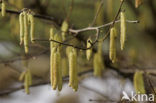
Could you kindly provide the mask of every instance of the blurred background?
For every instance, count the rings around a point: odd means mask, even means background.
[[[156,57],[155,53],[156,49],[156,0],[143,0],[142,4],[137,8],[135,8],[135,0],[125,0],[124,4],[122,8],[125,12],[126,18],[128,20],[138,20],[140,23],[127,23],[127,32],[126,43],[124,51],[120,51],[120,42],[119,38],[120,32],[120,24],[118,23],[115,24],[117,31],[118,35],[117,40],[117,63],[111,64],[108,58],[109,52],[109,37],[104,41],[102,50],[104,61],[106,64],[106,71],[105,69],[101,78],[94,77],[92,72],[89,72],[79,77],[79,87],[78,92],[74,92],[68,85],[68,81],[66,79],[64,82],[63,88],[61,92],[56,91],[52,90],[49,81],[49,42],[41,42],[39,41],[34,44],[29,43],[30,53],[25,57],[23,46],[19,45],[19,16],[11,13],[6,13],[5,17],[0,16],[0,85],[0,103],[69,103],[82,103],[80,102],[91,103],[89,102],[96,103],[100,102],[107,103],[116,103],[120,101],[122,96],[122,91],[126,91],[128,94],[134,91],[133,82],[133,74],[136,70],[140,69],[152,73],[151,78],[154,87],[156,82],[154,82],[156,73],[155,69],[156,63]],[[39,18],[35,18],[35,38],[49,39],[49,29],[54,26],[59,30],[62,23],[65,19],[68,19],[69,28],[80,29],[87,27],[91,24],[96,14],[97,9],[100,6],[101,0],[88,0],[90,1],[82,0],[5,0],[6,4],[6,9],[10,10],[19,11],[24,8],[28,8],[32,10],[35,14],[39,14],[45,16],[49,16],[53,18],[53,21],[45,20]],[[98,16],[96,22],[94,26],[97,26],[111,22],[112,22],[117,12],[120,5],[120,0],[103,0],[103,4]],[[30,89],[30,94],[28,95],[24,92],[23,85],[18,79],[22,71],[26,70],[25,62],[28,62],[28,67],[31,71],[33,79],[33,85]],[[84,72],[84,71],[93,69],[92,60],[88,61],[86,60],[85,51],[77,50],[79,51],[78,56],[79,72]],[[93,39],[95,33],[90,31],[81,33],[68,43],[80,46],[85,46],[84,40],[85,42],[90,35]],[[100,37],[104,36],[108,30],[108,27],[100,29]],[[67,60],[63,49],[63,54],[62,58]],[[94,47],[95,52],[97,48],[97,43]],[[150,91],[148,87],[145,88]],[[71,35],[70,31],[68,35]]]

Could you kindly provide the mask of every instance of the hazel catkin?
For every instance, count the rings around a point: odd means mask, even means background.
[[[110,44],[109,57],[113,64],[114,63],[116,62],[116,41],[115,43],[116,39],[115,41],[117,35],[116,32],[116,30],[114,26],[112,29],[111,27],[110,34]]]
[[[120,32],[121,32],[120,36],[120,40],[121,50],[125,49],[124,48],[126,37],[126,22],[125,13],[122,11],[121,10],[120,17],[121,22],[120,25]]]
[[[27,54],[29,50],[28,45],[28,19],[27,14],[24,10],[23,12],[24,18],[24,45],[25,53]]]
[[[19,17],[19,21],[20,31],[20,46],[23,42],[24,38],[24,17],[23,13],[24,12],[20,13]]]
[[[133,78],[134,86],[135,89],[137,94],[138,93],[145,94],[145,88],[144,83],[143,72],[142,71],[138,71],[136,72],[135,73]]]
[[[30,27],[30,32],[31,42],[34,43],[33,39],[34,41],[34,16],[31,14],[29,14],[28,17],[29,17]]]
[[[73,88],[74,91],[77,91],[78,87],[78,82],[77,69],[77,54],[75,48],[73,48],[70,52],[68,57],[69,59],[69,86]]]
[[[89,42],[92,42],[90,38],[87,40],[87,48],[91,48],[87,50],[86,49],[86,54],[87,60],[91,60],[90,59],[92,55],[92,48],[89,47],[91,47],[91,43]]]
[[[5,2],[6,1],[2,0],[1,9],[1,13],[3,18],[4,17],[6,13],[6,7]]]

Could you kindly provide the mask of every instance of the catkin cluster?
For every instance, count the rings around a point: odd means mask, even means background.
[[[4,17],[6,13],[6,7],[5,0],[2,0],[1,7],[1,13],[2,17]]]
[[[25,91],[28,95],[30,93],[29,88],[30,85],[31,87],[32,83],[32,77],[30,69],[28,69],[24,72],[22,72],[19,78],[20,81],[23,81],[24,79],[24,85]]]
[[[69,28],[68,22],[65,20],[64,20],[61,27],[62,35],[63,40],[65,40],[67,31],[68,31],[68,26]]]
[[[102,73],[105,68],[105,66],[103,62],[103,60],[102,56],[103,58],[102,53],[102,42],[99,42],[98,45],[98,49],[97,53],[94,54],[93,63],[94,71],[94,75],[98,77],[101,77],[102,75]]]
[[[73,88],[74,91],[77,91],[78,87],[78,76],[77,72],[78,74],[77,63],[77,53],[75,49],[76,48],[71,48],[69,47],[68,51],[69,51],[68,55],[69,63],[69,86]]]
[[[133,79],[134,84],[133,82],[134,86],[135,89],[137,94],[138,93],[145,94],[144,80],[143,76],[143,72],[142,71],[139,71],[135,72]]]
[[[60,92],[62,89],[62,75],[61,60],[61,48],[59,44],[57,43],[55,43],[51,41],[50,44],[50,77],[51,85],[54,91],[55,90],[56,90],[57,87]],[[54,29],[52,27],[50,30],[50,40],[55,40],[61,42],[62,40],[60,35],[54,33]]]
[[[24,47],[25,53],[28,53],[29,49],[28,47],[29,43],[28,44],[29,40],[29,34],[28,36],[29,32],[28,34],[29,27],[30,28],[30,32],[31,42],[34,43],[33,39],[34,41],[34,18],[32,14],[33,13],[31,13],[27,11],[24,11],[20,13],[19,18],[20,32],[20,44],[21,46],[24,42]],[[30,27],[29,26],[30,24]]]
[[[91,47],[92,40],[89,38],[87,41],[87,48],[89,48],[91,49],[86,50],[86,54],[87,60],[91,60],[90,59],[92,55],[92,48],[89,47]]]
[[[114,63],[116,62],[116,39],[117,35],[115,27],[113,27],[112,29],[111,27],[110,34],[110,44],[109,57],[113,64]]]
[[[124,48],[126,37],[126,22],[125,13],[122,11],[121,10],[120,17],[121,22],[120,27],[120,33],[121,31],[120,38],[121,50],[125,49]]]

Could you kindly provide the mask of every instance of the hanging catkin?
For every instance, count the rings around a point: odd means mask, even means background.
[[[53,77],[52,80],[53,78],[52,85],[53,90],[56,90],[58,83],[58,71],[59,73],[58,68],[58,64],[59,62],[57,58],[58,54],[57,52],[54,52],[53,57],[54,55],[53,60],[54,61],[52,66],[53,66],[52,70],[53,68],[52,72],[53,74],[52,75]]]
[[[6,13],[6,9],[5,2],[6,1],[2,0],[1,9],[1,13],[3,17],[4,17]]]
[[[78,87],[78,82],[77,69],[77,54],[75,49],[73,48],[70,52],[68,58],[69,56],[69,86],[73,88],[74,91],[77,91]]]
[[[29,86],[32,85],[32,75],[30,69],[27,69],[28,80]]]
[[[58,68],[58,90],[61,91],[62,89],[62,74],[61,61],[61,55],[59,50],[58,48],[57,54]]]
[[[144,79],[143,77],[143,73],[144,72],[138,71],[136,72],[135,73],[133,78],[134,86],[135,89],[137,94],[138,93],[145,94]]]
[[[19,18],[20,31],[20,45],[22,45],[24,38],[24,17],[23,13],[24,12],[20,13]]]
[[[24,19],[24,43],[25,53],[28,53],[29,49],[28,51],[28,21],[27,12],[23,11]]]
[[[94,75],[98,77],[102,76],[102,73],[105,68],[104,61],[103,63],[102,49],[102,42],[99,42],[98,44],[98,48],[96,49],[98,49],[97,53],[94,54],[93,60],[94,74]]]
[[[110,44],[109,57],[113,64],[114,63],[116,62],[116,44],[115,40],[117,35],[116,33],[116,30],[113,26],[113,28],[111,28],[110,33]]]
[[[137,8],[141,5],[142,1],[143,0],[135,0],[135,7]]]
[[[27,73],[26,72],[25,76],[24,85],[25,91],[28,95],[29,93],[29,78]]]
[[[68,26],[69,26],[67,21],[65,20],[64,20],[61,27],[62,35],[63,40],[65,40],[66,36],[66,32],[68,31]]]
[[[102,62],[104,61],[101,60],[101,56],[97,53],[95,54],[94,55],[93,62],[94,72],[94,76],[101,77],[102,76],[102,72],[104,68],[104,66]]]
[[[33,39],[34,41],[34,16],[31,14],[29,14],[28,17],[29,17],[30,27],[30,32],[31,42],[34,43]]]
[[[54,63],[54,54],[56,51],[56,47],[53,47],[49,50],[51,50],[50,53],[50,75],[51,85],[53,89],[54,78],[54,74],[53,76],[54,72],[53,74],[54,70],[53,68],[55,67],[53,67]]]
[[[92,55],[92,48],[90,48],[91,46],[91,44],[92,42],[90,38],[87,40],[87,48],[89,48],[91,49],[86,50],[86,54],[87,60],[91,60],[90,59]],[[90,42],[91,42],[91,43],[90,44]]]
[[[120,31],[121,29],[120,33],[121,32],[120,36],[120,40],[121,50],[125,49],[124,48],[126,37],[126,24],[125,13],[121,11],[120,16],[121,23],[120,26]]]

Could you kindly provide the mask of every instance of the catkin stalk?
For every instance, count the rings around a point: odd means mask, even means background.
[[[87,60],[90,60],[92,54],[92,48],[89,49],[87,50],[86,50],[86,57],[87,57]],[[91,39],[89,39],[87,40],[87,48],[91,47],[91,45],[90,42],[92,42]],[[90,41],[90,42],[89,42]]]
[[[23,12],[24,16],[24,45],[25,53],[27,54],[29,50],[28,49],[28,22],[27,13],[25,12]]]
[[[124,12],[121,12],[120,17],[121,22],[120,27],[121,32],[120,36],[120,40],[121,50],[125,49],[124,48],[126,37],[126,21]]]
[[[23,42],[24,38],[24,17],[23,13],[20,13],[19,18],[20,31],[20,46]]]
[[[1,13],[3,18],[4,17],[6,13],[6,8],[4,0],[2,0],[1,9]]]
[[[33,42],[34,38],[34,16],[31,14],[29,14],[30,26],[30,30],[31,42],[34,43],[34,40]]]
[[[113,28],[115,27],[111,28],[110,33],[110,46],[109,57],[112,62],[115,63],[116,59],[116,43],[115,45],[116,32],[115,28]]]

